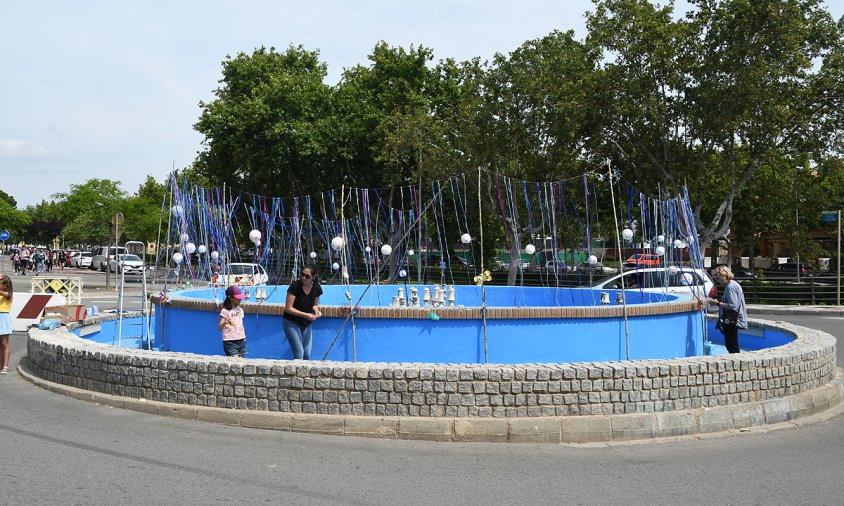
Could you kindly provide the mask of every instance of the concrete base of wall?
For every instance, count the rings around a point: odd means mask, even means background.
[[[693,437],[708,434],[731,434],[756,428],[775,428],[789,422],[796,423],[826,419],[844,411],[844,369],[837,368],[833,381],[814,389],[781,398],[738,404],[667,412],[555,417],[492,418],[369,416],[311,414],[245,410],[175,404],[106,394],[46,381],[28,372],[26,360],[22,360],[18,368],[19,374],[28,381],[47,390],[85,401],[152,414],[245,427],[298,432],[380,438],[467,442],[551,443],[609,443],[683,436]]]

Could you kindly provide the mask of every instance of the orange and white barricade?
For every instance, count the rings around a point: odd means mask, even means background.
[[[40,322],[42,314],[45,308],[49,306],[61,306],[66,304],[66,298],[60,294],[45,294],[21,292],[13,294],[10,314],[12,321],[12,325],[13,331],[25,331],[32,325],[36,325]]]

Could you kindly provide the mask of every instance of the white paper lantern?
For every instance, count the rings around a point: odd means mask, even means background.
[[[370,253],[371,252],[371,248],[370,246],[366,246],[365,249],[364,249],[366,253]]]
[[[692,274],[688,272],[684,273],[683,273],[681,281],[683,285],[687,286],[691,286],[694,282],[694,278]]]
[[[679,270],[677,266],[673,265],[672,265],[668,267],[668,270],[670,274],[675,275]]]
[[[340,236],[335,236],[331,241],[331,245],[332,249],[338,252],[342,250],[345,246],[345,240]]]
[[[207,248],[206,246],[201,244],[201,245],[198,246],[197,250],[199,253],[200,254],[204,254],[207,252]]]
[[[387,256],[391,254],[392,252],[392,247],[388,244],[383,244],[380,250],[382,254],[383,255]]]
[[[468,244],[471,242],[472,238],[469,233],[466,233],[462,234],[460,239],[463,244]]]
[[[340,266],[339,265],[337,262],[333,262],[335,263],[332,263],[332,269],[336,271],[337,270],[338,270]]]
[[[399,271],[399,277],[401,278],[405,278],[407,275],[407,271],[403,269]]]
[[[409,257],[410,256],[414,256],[415,252],[413,249],[409,249],[407,253]]]
[[[349,274],[347,269],[348,268],[344,266],[342,270],[342,276],[344,279],[348,279],[349,278]]]
[[[196,245],[192,242],[188,242],[185,246],[185,251],[187,254],[191,254],[195,253],[196,249]]]
[[[528,255],[532,255],[535,253],[536,249],[534,245],[532,244],[527,244],[525,247],[525,251]]]
[[[597,263],[598,261],[597,257],[594,255],[590,255],[588,259],[590,265],[593,265]]]
[[[183,210],[181,206],[177,205],[176,205],[172,207],[171,211],[173,216],[177,218],[181,216]]]
[[[217,251],[212,251],[210,255],[212,259],[217,260],[219,257],[219,252]]]
[[[313,251],[312,250],[309,254],[310,258],[313,259],[317,258],[317,253]]]
[[[254,229],[249,232],[249,239],[253,244],[257,244],[261,239],[262,235],[260,231],[256,229]]]
[[[658,246],[655,250],[656,255],[660,256],[664,256],[665,252],[665,248],[662,246]]]
[[[657,236],[657,242],[660,243],[660,244],[665,242],[665,236],[661,234]]]
[[[676,239],[673,243],[674,248],[678,248],[678,249],[683,247],[683,243],[680,239]]]
[[[622,232],[622,236],[623,240],[628,242],[632,241],[634,234],[632,230],[628,228],[624,228]]]
[[[182,243],[186,243],[190,241],[190,238],[188,234],[186,233],[184,233],[180,235],[180,240]]]
[[[183,255],[181,253],[177,252],[173,254],[172,258],[174,262],[178,265],[182,264],[183,259]]]

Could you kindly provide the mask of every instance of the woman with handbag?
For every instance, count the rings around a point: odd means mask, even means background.
[[[709,305],[717,305],[719,312],[719,318],[716,327],[720,329],[724,337],[726,347],[729,353],[739,353],[738,329],[746,329],[748,325],[745,299],[741,285],[734,280],[734,276],[730,268],[725,265],[719,265],[712,271],[712,275],[718,285],[724,285],[724,292],[721,299],[708,299]]]

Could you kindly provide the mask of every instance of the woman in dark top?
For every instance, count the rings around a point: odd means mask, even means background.
[[[312,334],[311,323],[322,315],[319,309],[319,296],[323,293],[316,276],[316,266],[308,264],[304,268],[299,279],[292,282],[288,288],[283,319],[283,328],[293,353],[293,359],[310,359],[312,344]]]

